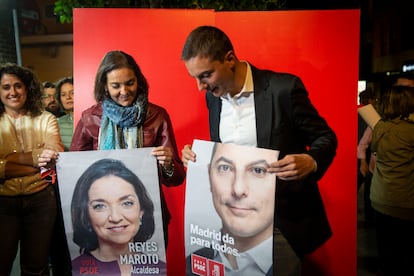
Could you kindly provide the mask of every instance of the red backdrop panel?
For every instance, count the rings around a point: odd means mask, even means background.
[[[306,275],[356,275],[356,193],[355,170],[356,128],[355,91],[357,91],[359,42],[359,11],[351,10],[330,11],[235,12],[216,13],[216,25],[230,35],[237,56],[241,59],[245,59],[259,67],[294,73],[300,76],[304,82],[313,103],[337,134],[339,142],[337,154],[333,164],[319,184],[327,211],[333,230],[333,237],[307,261]]]
[[[195,81],[189,77],[180,59],[181,48],[188,33],[198,25],[215,25],[223,29],[232,39],[237,57],[247,60],[258,67],[294,73],[300,76],[308,89],[311,100],[335,131],[339,140],[338,152],[333,164],[319,185],[334,233],[332,238],[305,261],[304,275],[326,275],[343,276],[356,275],[356,132],[357,128],[355,94],[357,90],[359,37],[359,10],[247,12],[215,12],[211,10],[106,9],[74,9],[74,74],[76,94],[75,105],[75,122],[79,119],[81,112],[94,103],[93,94],[94,77],[101,59],[107,51],[117,49],[122,50],[134,56],[148,80],[150,101],[165,107],[171,116],[179,148],[195,139],[209,139],[207,112],[203,93],[197,91]],[[183,215],[185,185],[175,188],[163,188],[173,217],[170,226],[170,235],[167,255],[169,276],[185,275]]]

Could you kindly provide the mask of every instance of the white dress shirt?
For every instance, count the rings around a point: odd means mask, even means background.
[[[232,97],[228,94],[221,97],[222,105],[220,116],[220,125],[219,127],[221,143],[232,143],[242,145],[257,146],[255,110],[254,99],[254,88],[252,74],[250,65],[246,62],[247,67],[246,78],[241,92]]]

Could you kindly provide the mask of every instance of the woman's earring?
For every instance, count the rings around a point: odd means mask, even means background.
[[[140,226],[142,226],[143,220],[142,222],[142,217],[141,215],[139,219],[140,223]]]

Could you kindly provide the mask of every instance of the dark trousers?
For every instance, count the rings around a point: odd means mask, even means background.
[[[364,212],[365,222],[368,223],[373,223],[375,217],[374,210],[372,207],[370,197],[370,193],[372,178],[372,173],[370,172],[368,172],[364,179]]]
[[[376,211],[375,213],[376,217],[376,226],[377,244],[379,260],[379,267],[384,276],[407,275],[414,275],[414,220],[406,220],[386,215]]]
[[[273,264],[273,275],[278,276],[300,276],[302,269],[302,260],[295,252],[290,245],[286,239],[282,234],[278,228],[274,229],[273,243],[274,241]]]
[[[72,276],[71,267],[71,259],[68,247],[65,228],[64,223],[60,197],[58,183],[55,183],[54,187],[56,195],[57,205],[58,206],[57,215],[53,231],[52,240],[50,250],[50,261],[52,269],[53,276]]]
[[[374,210],[371,205],[370,195],[370,191],[372,179],[372,173],[368,172],[365,177],[363,176],[359,170],[359,165],[358,166],[358,172],[357,181],[358,185],[357,190],[358,191],[363,184],[364,186],[364,193],[363,197],[364,201],[364,215],[365,223],[369,224],[373,224],[375,216],[374,215]],[[358,159],[358,164],[359,164],[359,160]]]
[[[56,216],[57,209],[55,193],[52,187],[50,186],[45,189],[34,194],[21,196],[0,196],[0,254],[1,258],[0,267],[0,276],[6,276],[10,275],[13,263],[16,256],[19,242],[20,240],[20,255],[21,275],[49,275],[48,263],[49,247]]]

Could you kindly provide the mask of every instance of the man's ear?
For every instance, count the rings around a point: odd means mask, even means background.
[[[233,51],[228,51],[225,56],[224,59],[226,61],[231,61],[235,59],[235,55]]]

